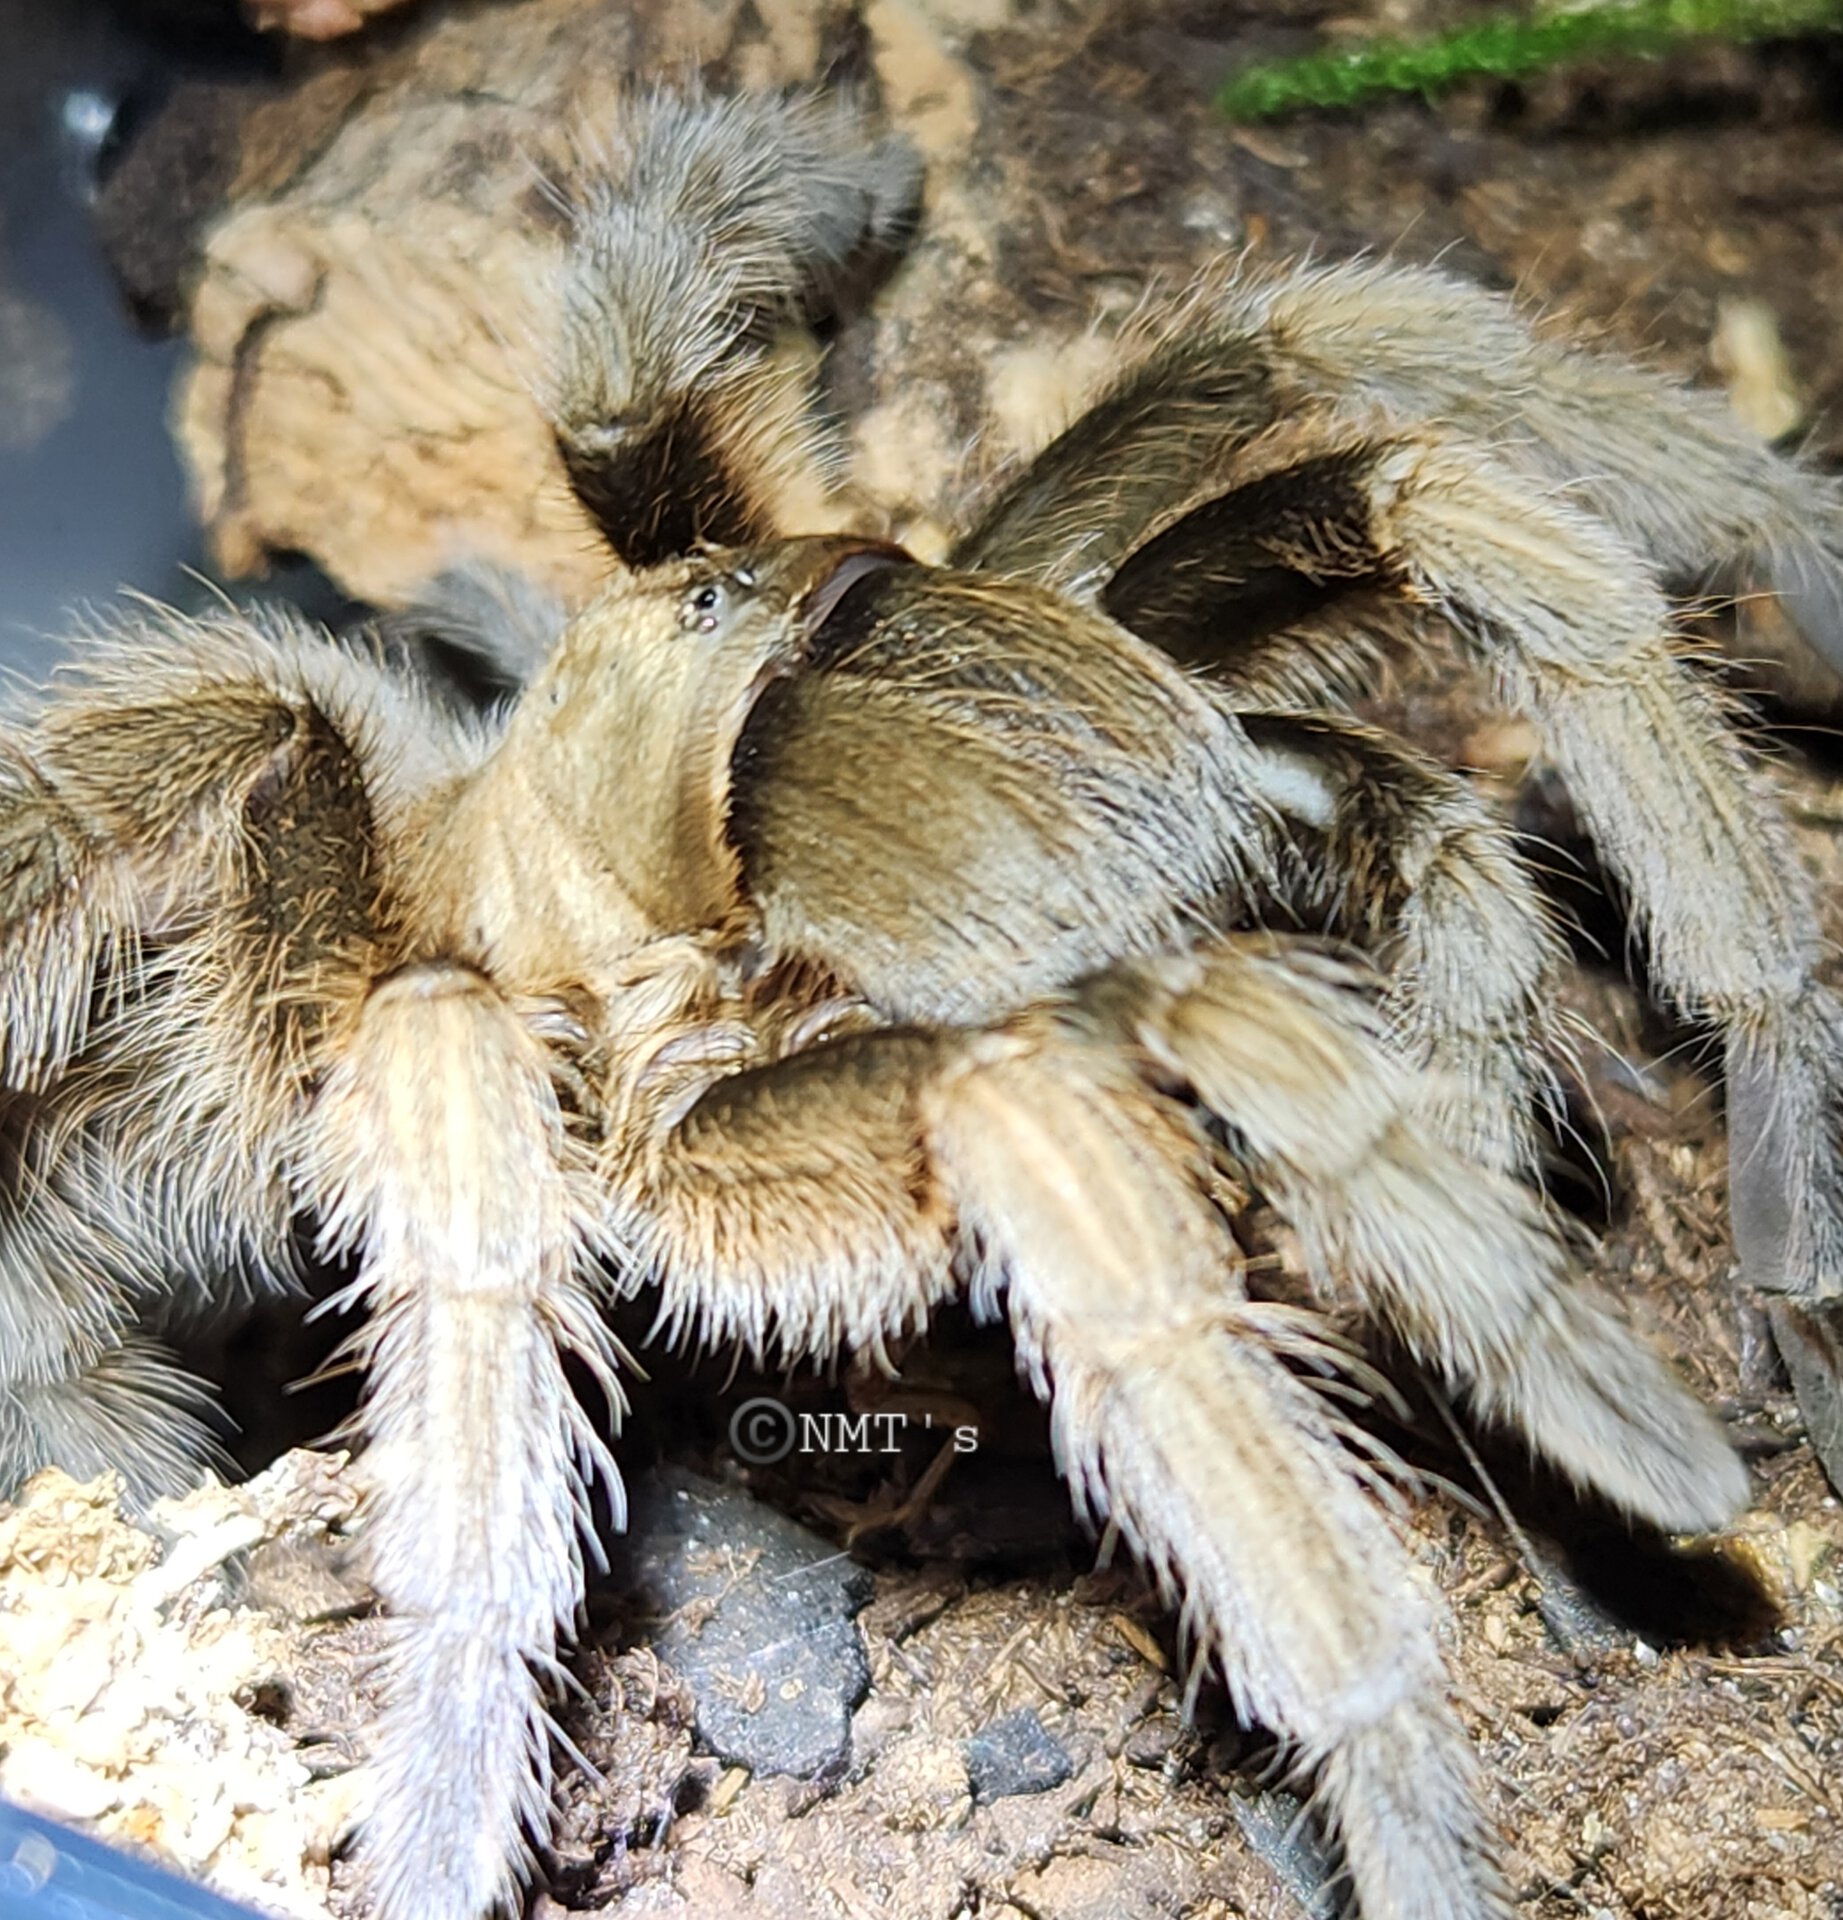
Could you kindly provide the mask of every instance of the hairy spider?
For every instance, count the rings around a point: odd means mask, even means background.
[[[1361,266],[1218,284],[1172,318],[1089,413],[1002,492],[943,568],[863,538],[775,538],[771,474],[804,432],[760,336],[898,226],[908,164],[812,102],[641,102],[565,263],[555,422],[573,481],[632,571],[571,620],[514,595],[452,633],[520,691],[485,720],[455,713],[379,652],[337,648],[291,617],[140,618],[0,739],[0,1144],[0,1483],[48,1461],[168,1486],[202,1451],[195,1392],[154,1343],[163,1318],[289,1279],[297,1219],[356,1267],[374,1582],[395,1620],[365,1844],[384,1920],[465,1920],[513,1899],[548,1810],[544,1685],[581,1597],[589,1483],[616,1468],[563,1373],[574,1354],[619,1406],[606,1293],[656,1288],[664,1331],[790,1361],[885,1348],[953,1294],[1009,1322],[1079,1505],[1112,1521],[1183,1606],[1236,1701],[1314,1771],[1367,1920],[1479,1920],[1508,1911],[1424,1601],[1376,1489],[1380,1463],[1322,1384],[1353,1365],[1318,1313],[1253,1300],[1225,1215],[1225,1169],[1290,1227],[1326,1308],[1353,1310],[1578,1482],[1669,1530],[1721,1524],[1745,1490],[1720,1431],[1571,1262],[1526,1176],[1548,1087],[1550,923],[1504,828],[1461,778],[1335,709],[1389,645],[1447,633],[1538,721],[1650,936],[1660,985],[1728,1032],[1737,1237],[1754,1278],[1816,1302],[1839,1291],[1836,1005],[1817,981],[1811,892],[1712,695],[1679,661],[1665,585],[1710,559],[1775,570],[1825,620],[1836,499],[1691,395],[1531,336],[1502,302],[1439,275]],[[1374,957],[1379,990],[1313,945],[1248,930],[1276,912],[1334,924]]]

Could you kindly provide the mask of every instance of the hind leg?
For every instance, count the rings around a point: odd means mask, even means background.
[[[1649,940],[1659,986],[1687,1013],[1716,1021],[1726,1030],[1730,1116],[1730,1191],[1737,1248],[1752,1283],[1814,1302],[1843,1298],[1843,1011],[1816,974],[1823,946],[1813,888],[1760,774],[1747,763],[1718,697],[1688,672],[1674,650],[1668,606],[1621,543],[1596,523],[1462,449],[1437,441],[1391,448],[1377,460],[1369,496],[1374,536],[1409,592],[1442,610],[1508,699],[1537,720],[1601,853],[1626,885]]]

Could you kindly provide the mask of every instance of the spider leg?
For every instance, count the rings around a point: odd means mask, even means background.
[[[156,1234],[124,1198],[104,1141],[95,1129],[68,1130],[49,1123],[37,1103],[24,1103],[0,1120],[0,1496],[44,1466],[56,1465],[80,1479],[115,1471],[137,1499],[180,1490],[218,1450],[203,1419],[210,1395],[136,1326],[160,1257]]]
[[[1259,338],[1228,329],[1179,326],[1162,343],[1133,359],[1094,402],[1000,491],[951,551],[952,566],[1004,575],[1087,600],[1094,600],[1133,552],[1198,501],[1234,485],[1235,458],[1268,433],[1282,416]]]
[[[1379,451],[1368,492],[1372,537],[1410,596],[1437,607],[1494,675],[1505,700],[1535,718],[1601,852],[1628,889],[1647,934],[1660,987],[1688,1013],[1717,1021],[1727,1030],[1731,1205],[1738,1253],[1752,1284],[1819,1302],[1843,1295],[1843,1153],[1837,1125],[1843,1067],[1843,1011],[1815,977],[1822,944],[1813,888],[1761,779],[1732,738],[1719,696],[1689,673],[1673,646],[1669,606],[1621,540],[1596,521],[1467,450],[1433,438]]]
[[[1642,558],[1609,526],[1470,444],[1433,432],[1359,445],[1338,429],[1327,450],[1297,426],[1287,441],[1293,468],[1205,502],[1147,542],[1116,575],[1102,598],[1130,589],[1141,625],[1168,620],[1199,636],[1233,618],[1251,546],[1282,567],[1365,602],[1379,630],[1409,635],[1414,605],[1435,607],[1495,678],[1502,698],[1538,721],[1602,854],[1630,891],[1662,990],[1687,1013],[1716,1020],[1727,1030],[1732,1209],[1737,1247],[1751,1283],[1817,1301],[1843,1294],[1843,1169],[1837,1123],[1843,1015],[1814,975],[1822,944],[1813,891],[1758,776],[1733,740],[1722,701],[1678,659],[1669,605]],[[1216,573],[1208,557],[1221,540],[1230,560]]]
[[[1666,581],[1689,585],[1729,562],[1781,592],[1813,643],[1843,668],[1843,488],[1759,441],[1715,394],[1696,392],[1619,360],[1542,337],[1506,298],[1437,271],[1357,262],[1251,275],[1201,287],[1164,337],[1139,350],[1097,405],[1046,450],[993,504],[960,549],[959,560],[1097,596],[1137,548],[1203,500],[1283,463],[1272,456],[1300,423],[1316,436],[1436,423],[1475,442],[1546,491],[1557,489],[1620,533]]]
[[[1316,1763],[1369,1920],[1484,1920],[1507,1912],[1473,1804],[1473,1755],[1446,1701],[1431,1612],[1327,1404],[1279,1364],[1278,1351],[1324,1356],[1306,1317],[1251,1306],[1241,1293],[1234,1249],[1206,1196],[1203,1152],[1182,1111],[1144,1087],[1114,1048],[1073,1039],[1054,1018],[1031,1017],[1003,1031],[954,1033],[887,1030],[824,1045],[780,1063],[715,1080],[683,1117],[681,1097],[661,1101],[661,1123],[624,1141],[615,1174],[639,1247],[665,1290],[661,1319],[676,1331],[779,1349],[787,1360],[834,1351],[841,1337],[875,1351],[953,1289],[956,1250],[980,1246],[978,1303],[995,1312],[1002,1288],[1027,1370],[1052,1406],[1058,1460],[1086,1509],[1115,1521],[1168,1585],[1185,1592],[1187,1617],[1244,1707]],[[1411,1802],[1392,1784],[1411,1776],[1420,1784]]]
[[[30,854],[14,863],[0,921],[8,1022],[1,1047],[14,1088],[0,1114],[0,1483],[53,1461],[78,1474],[117,1468],[140,1495],[172,1490],[214,1449],[198,1415],[205,1397],[143,1336],[163,1319],[232,1306],[253,1289],[292,1285],[293,1141],[328,986],[359,965],[377,919],[376,832],[354,741],[365,736],[366,675],[304,630],[172,619],[82,657],[78,686],[6,750],[8,765],[31,770],[0,807],[0,837]]]
[[[376,733],[381,708],[399,698],[375,669],[328,646],[325,636],[293,620],[252,621],[233,615],[196,621],[157,612],[79,655],[73,680],[25,732],[0,746],[0,1085],[31,1090],[55,1080],[83,1044],[98,1004],[99,969],[138,978],[146,966],[138,942],[178,943],[192,936],[212,912],[263,919],[261,893],[295,891],[321,908],[298,928],[270,913],[264,928],[284,975],[337,943],[327,921],[345,906],[319,897],[370,835],[356,757]],[[287,1025],[298,1011],[293,991],[276,993],[268,1017]],[[405,730],[440,742],[447,730],[405,714]],[[397,785],[447,770],[403,767]]]
[[[633,96],[606,173],[582,195],[560,285],[561,331],[551,372],[554,430],[573,488],[623,562],[639,567],[713,543],[733,544],[770,533],[780,521],[782,495],[801,482],[820,500],[828,489],[823,451],[805,414],[805,381],[769,353],[774,325],[826,307],[854,262],[899,242],[912,218],[920,186],[920,164],[902,141],[869,139],[860,116],[844,102],[763,94],[716,98],[657,93]]]
[[[1183,1155],[1183,1127],[1158,1127],[1137,1098],[1081,1059],[1034,1050],[984,1062],[959,1078],[935,1131],[1003,1297],[1026,1371],[1050,1406],[1056,1458],[1086,1511],[1112,1522],[1171,1592],[1183,1594],[1186,1625],[1223,1673],[1239,1711],[1279,1733],[1296,1759],[1313,1770],[1361,1912],[1370,1920],[1497,1920],[1511,1910],[1477,1807],[1475,1757],[1448,1702],[1432,1608],[1391,1525],[1364,1485],[1375,1480],[1333,1404],[1281,1361],[1327,1370],[1335,1354],[1311,1319],[1238,1299],[1221,1232]]]
[[[1743,424],[1719,393],[1692,390],[1613,355],[1596,353],[1534,331],[1503,297],[1437,271],[1360,264],[1297,271],[1232,290],[1220,323],[1237,332],[1259,330],[1280,374],[1289,407],[1316,396],[1359,418],[1377,411],[1410,425],[1433,420],[1491,448],[1497,458],[1605,520],[1674,584],[1696,583],[1715,565],[1733,562],[1781,592],[1812,643],[1843,668],[1843,488],[1810,466],[1776,452]]]
[[[25,740],[0,738],[0,1086],[30,1090],[61,1070],[79,1045],[87,1025],[97,961],[118,935],[132,925],[130,890],[115,862],[36,762]]]
[[[1672,1531],[1723,1524],[1745,1493],[1745,1476],[1717,1426],[1597,1288],[1572,1274],[1535,1201],[1518,1183],[1473,1164],[1442,1144],[1432,1123],[1444,1096],[1379,1043],[1382,1031],[1343,973],[1324,962],[1240,940],[1111,970],[1084,989],[1082,1004],[1097,1036],[1141,1051],[1227,1125],[1230,1154],[1295,1233],[1320,1293],[1378,1323],[1486,1418],[1503,1423],[1570,1475],[1632,1513]]]
[[[1549,1005],[1557,943],[1548,912],[1505,827],[1462,778],[1373,729],[1338,715],[1242,713],[1240,719],[1256,751],[1253,788],[1284,824],[1277,885],[1281,907],[1310,924],[1312,916],[1371,955],[1387,981],[1383,1008],[1390,1035],[1405,1059],[1433,1070],[1431,1111],[1442,1137],[1473,1159],[1504,1169],[1533,1169],[1540,1158],[1534,1112],[1557,1107],[1558,1093],[1547,1058],[1558,1042]]]
[[[362,1423],[374,1456],[366,1534],[375,1584],[394,1622],[374,1758],[376,1784],[364,1840],[374,1898],[386,1920],[463,1920],[511,1905],[549,1812],[548,1726],[539,1686],[555,1670],[559,1635],[581,1603],[590,1478],[619,1493],[615,1466],[565,1379],[563,1351],[580,1357],[617,1407],[613,1352],[588,1274],[601,1247],[598,1199],[573,1161],[545,1047],[484,978],[459,966],[429,963],[386,976],[334,1038],[307,1148],[308,1174],[325,1203],[327,1247],[359,1254],[360,1272],[345,1300],[370,1316],[353,1343],[370,1370]]]
[[[606,1159],[625,1234],[660,1285],[665,1326],[797,1360],[850,1344],[875,1351],[952,1290],[956,1265],[973,1264],[976,1304],[1009,1313],[1027,1372],[1051,1403],[1058,1457],[1082,1502],[1111,1519],[1174,1589],[1240,1702],[1316,1765],[1369,1920],[1480,1920],[1509,1911],[1474,1805],[1472,1755],[1446,1700],[1430,1612],[1387,1521],[1363,1492],[1373,1479],[1332,1406],[1281,1361],[1325,1367],[1332,1353],[1313,1317],[1249,1303],[1209,1190],[1207,1153],[1190,1111],[1158,1088],[1186,1090],[1229,1121],[1231,1150],[1299,1231],[1328,1290],[1388,1324],[1492,1416],[1515,1422],[1574,1474],[1667,1525],[1724,1519],[1742,1490],[1739,1468],[1714,1427],[1599,1295],[1573,1281],[1527,1195],[1442,1148],[1414,1109],[1420,1080],[1384,1049],[1345,972],[1250,939],[1100,974],[1077,994],[986,1030],[884,1030],[824,1043],[765,1067],[698,1062],[674,1040],[680,1075],[659,1073]]]
[[[116,1466],[138,1493],[179,1485],[205,1441],[196,1417],[198,1390],[150,1345],[130,1338],[132,1269],[128,1250],[98,1215],[92,1138],[57,1149],[42,1089],[65,1069],[87,1034],[97,977],[133,922],[132,887],[44,772],[25,739],[0,740],[0,1345],[0,1492],[54,1461],[80,1476]]]

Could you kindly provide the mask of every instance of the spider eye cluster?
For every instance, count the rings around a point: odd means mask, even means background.
[[[731,609],[735,593],[753,588],[757,580],[752,570],[739,567],[728,572],[719,580],[706,581],[687,594],[681,605],[679,620],[680,628],[687,632],[707,634],[714,632]]]
[[[681,606],[680,625],[686,631],[707,633],[714,631],[726,609],[727,597],[722,586],[710,581],[687,595]]]

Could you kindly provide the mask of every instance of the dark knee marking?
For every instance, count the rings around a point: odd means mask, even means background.
[[[1389,563],[1373,528],[1368,483],[1373,460],[1369,454],[1346,452],[1314,459],[1203,502],[1129,555],[1101,594],[1102,608],[1136,634],[1180,658],[1233,663],[1239,653],[1275,632],[1292,626],[1356,588],[1385,586],[1392,580]]]
[[[732,450],[737,436],[694,398],[679,398],[651,424],[603,449],[584,444],[582,439],[559,433],[556,440],[573,490],[617,556],[630,567],[645,567],[693,552],[702,545],[742,545],[772,532],[749,478],[738,470]]]

